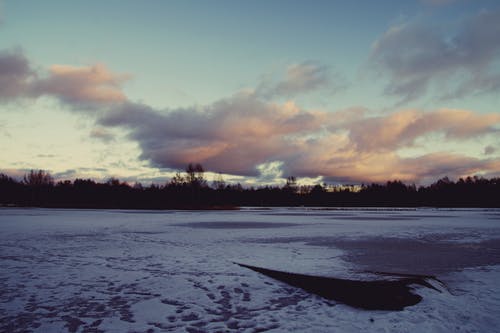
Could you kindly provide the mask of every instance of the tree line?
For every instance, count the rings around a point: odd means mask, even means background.
[[[154,184],[144,186],[139,183],[131,185],[113,177],[102,183],[89,179],[79,179],[54,182],[53,178],[48,172],[41,170],[32,170],[19,181],[0,172],[0,206],[76,208],[158,209],[229,209],[244,206],[263,206],[360,207],[500,207],[500,178],[468,177],[453,181],[446,177],[439,180],[430,185],[419,187],[396,180],[380,184],[363,185],[356,189],[352,187],[330,187],[326,185],[298,186],[295,177],[288,177],[285,186],[244,187],[240,184],[228,184],[220,177],[209,184],[204,175],[204,168],[198,164],[190,164],[183,173],[178,173],[168,182],[162,185]]]

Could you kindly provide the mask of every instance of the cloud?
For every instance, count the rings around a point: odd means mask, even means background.
[[[31,79],[33,79],[35,74],[30,67],[29,62],[20,50],[5,50],[0,52],[0,101],[10,101],[23,95]]]
[[[130,138],[138,142],[142,150],[142,158],[149,160],[156,166],[170,168],[184,168],[188,163],[195,162],[201,163],[211,171],[241,175],[254,176],[258,175],[257,166],[286,156],[293,152],[295,137],[310,134],[321,127],[325,116],[324,112],[303,111],[293,103],[276,104],[264,102],[249,94],[238,94],[230,98],[224,99],[202,109],[183,109],[159,111],[144,105],[132,103],[125,103],[99,120],[101,126],[118,126],[130,130]]]
[[[53,97],[65,104],[77,109],[83,107],[87,109],[94,109],[111,104],[125,101],[126,97],[122,91],[122,85],[128,79],[128,75],[112,73],[104,64],[98,64],[87,66],[52,65],[47,72],[35,71],[30,63],[21,50],[5,50],[0,52],[0,102],[7,102],[18,98],[37,98],[41,96],[48,96]]]
[[[115,138],[113,134],[107,129],[102,127],[97,127],[93,129],[92,129],[90,133],[90,137],[93,138],[100,140],[104,142],[108,143],[114,140]]]
[[[406,182],[429,183],[446,176],[455,178],[478,174],[498,173],[500,166],[500,159],[480,159],[459,154],[440,152],[432,153],[414,157],[400,157],[394,150],[381,153],[369,152],[358,152],[354,150],[345,149],[343,150],[332,151],[331,158],[325,158],[314,161],[307,153],[293,164],[289,164],[284,174],[293,174],[300,177],[305,177],[309,175],[318,173],[324,176],[326,180],[347,183],[357,183],[384,182],[395,179],[401,180]]]
[[[0,169],[0,173],[8,176],[19,181],[21,181],[26,174],[30,172],[30,169],[18,169],[8,168],[10,169],[2,168],[4,169]]]
[[[382,149],[372,146],[362,147],[351,138],[350,127],[348,124],[342,131],[332,132],[312,140],[304,140],[302,145],[298,145],[297,153],[288,157],[283,163],[283,174],[301,177],[313,177],[318,174],[330,181],[349,183],[356,183],[383,182],[393,179],[398,179],[403,181],[420,183],[431,182],[444,176],[457,177],[475,174],[496,172],[500,171],[500,159],[480,159],[460,154],[455,154],[443,152],[434,152],[412,157],[403,157],[398,154],[398,147]],[[370,132],[372,128],[366,128],[367,133],[371,133],[373,140],[380,142],[385,138],[385,133],[378,131]],[[466,141],[474,137],[461,136],[458,140]],[[367,118],[365,123],[371,122]],[[423,132],[422,137],[428,134]]]
[[[484,154],[486,155],[490,155],[495,153],[496,151],[495,147],[494,147],[490,145],[489,145],[484,148]]]
[[[300,93],[309,91],[326,86],[328,82],[327,69],[326,67],[311,63],[302,63],[300,64],[296,64],[288,67],[285,78],[274,87],[274,93],[277,95],[289,97]]]
[[[320,176],[339,181],[364,182],[398,179],[406,181],[419,181],[444,176],[466,175],[471,173],[498,174],[500,167],[499,159],[479,159],[463,155],[438,152],[432,147],[424,147],[429,153],[411,158],[399,156],[398,150],[415,145],[417,141],[437,133],[449,141],[469,143],[479,136],[499,131],[500,113],[480,114],[469,110],[443,109],[425,112],[418,110],[401,110],[388,114],[374,116],[368,109],[360,107],[332,112],[302,109],[294,101],[272,102],[270,96],[279,97],[309,92],[330,85],[325,68],[309,63],[291,66],[282,80],[249,93],[241,92],[206,106],[159,110],[147,105],[130,101],[123,93],[122,86],[128,76],[113,73],[103,64],[79,67],[55,64],[46,72],[34,71],[21,51],[5,51],[0,54],[0,100],[9,101],[18,98],[49,96],[57,99],[73,110],[90,110],[96,122],[89,136],[108,142],[113,140],[113,128],[126,131],[129,139],[137,143],[141,151],[141,159],[160,169],[184,169],[188,163],[200,163],[209,171],[233,175],[275,178],[277,174],[314,178]],[[395,61],[390,65],[398,69],[395,73],[403,78],[421,77],[412,71],[423,66],[434,66],[437,73],[441,70],[440,64],[421,64],[417,58],[412,65]],[[484,56],[484,60],[467,60],[468,64],[488,63],[494,55]],[[426,33],[424,29],[416,40],[423,40]],[[431,33],[427,40],[436,41]]]
[[[423,96],[431,90],[431,95],[444,99],[457,98],[467,95],[498,92],[500,88],[500,73],[496,65],[500,59],[500,10],[495,11],[484,11],[462,23],[461,29],[451,37],[438,28],[429,26],[421,22],[412,22],[391,27],[374,43],[369,60],[369,65],[382,75],[387,76],[389,81],[385,89],[386,94],[400,97],[402,104]]]
[[[46,78],[39,79],[32,83],[30,87],[30,93],[35,96],[47,95],[55,97],[67,104],[79,106],[93,104],[103,104],[121,102],[127,100],[121,89],[122,83],[127,79],[127,75],[119,75],[111,72],[102,64],[96,64],[97,65],[79,67],[66,65],[54,65],[50,67],[49,73]]]
[[[287,69],[284,76],[276,82],[269,78],[260,83],[255,91],[257,95],[265,98],[278,97],[282,97],[289,98],[319,90],[325,90],[329,89],[333,92],[344,87],[345,84],[338,74],[331,73],[328,67],[311,61],[307,61],[301,63],[290,65]]]
[[[321,176],[352,181],[383,181],[396,178],[407,181],[416,181],[432,175],[440,175],[446,172],[450,175],[461,175],[469,171],[491,170],[491,164],[467,156],[437,153],[411,158],[403,158],[398,155],[398,150],[413,145],[417,139],[424,138],[433,133],[440,133],[452,141],[466,141],[496,131],[500,118],[499,114],[479,114],[466,110],[443,109],[429,112],[413,110],[404,110],[378,117],[368,116],[364,108],[356,108],[335,112],[303,110],[291,102],[279,104],[261,100],[253,94],[238,94],[205,107],[168,110],[156,110],[146,105],[127,102],[114,109],[99,119],[99,125],[105,127],[119,127],[127,130],[130,139],[138,143],[142,152],[141,158],[160,168],[184,169],[188,163],[200,163],[209,171],[246,176],[260,176],[268,165],[280,166],[282,174],[303,177],[314,177]]]
[[[63,171],[57,172],[50,172],[56,181],[73,180],[78,179],[76,178],[83,179],[97,179],[100,178],[95,175],[101,174],[105,174],[110,175],[110,170],[106,168],[97,167],[93,168],[80,167],[75,169],[68,169]]]
[[[409,170],[413,170],[413,178],[420,181],[429,182],[434,181],[439,178],[447,176],[454,178],[462,177],[489,172],[498,172],[500,164],[498,159],[481,159],[457,154],[443,153],[431,153],[419,157],[402,159],[402,166]]]
[[[500,114],[477,114],[467,110],[442,109],[432,112],[424,112],[413,110],[406,110],[379,117],[371,117],[362,119],[354,122],[350,125],[349,134],[351,141],[356,145],[359,150],[377,151],[386,150],[393,150],[400,147],[409,146],[413,145],[416,139],[431,133],[443,133],[447,139],[465,139],[476,136],[497,131],[495,126],[500,124]]]

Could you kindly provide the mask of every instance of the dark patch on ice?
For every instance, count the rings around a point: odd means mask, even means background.
[[[337,220],[353,220],[368,221],[372,220],[377,221],[387,221],[397,220],[402,221],[417,220],[429,218],[450,218],[454,216],[450,215],[446,215],[439,211],[436,211],[436,214],[431,213],[419,214],[416,209],[389,209],[385,210],[375,209],[310,209],[312,210],[300,211],[295,211],[269,212],[263,213],[260,215],[273,216],[291,216],[298,217],[302,216],[331,218]]]
[[[422,296],[412,293],[412,285],[419,285],[438,290],[426,281],[427,277],[413,276],[394,279],[366,281],[342,279],[291,273],[236,263],[238,265],[252,270],[288,284],[302,289],[327,299],[332,300],[354,307],[369,310],[383,310],[402,311],[405,307],[417,304],[422,300]],[[294,301],[287,298],[276,300],[278,304],[284,303],[285,306],[292,305]]]
[[[414,219],[420,219],[435,218],[444,219],[448,218],[452,218],[455,216],[449,215],[445,215],[441,213],[436,213],[438,214],[406,214],[401,216],[403,216]]]
[[[271,228],[278,228],[298,226],[300,224],[288,223],[284,223],[262,222],[189,222],[191,223],[175,224],[175,226],[189,227],[192,228],[223,229],[248,229]]]
[[[315,217],[333,217],[338,218],[336,217],[352,216],[349,214],[339,213],[317,212],[311,211],[308,211],[304,212],[267,212],[259,215],[270,216],[291,216],[298,217],[302,216]]]
[[[141,235],[157,235],[166,234],[169,232],[155,231],[144,231],[130,230],[128,231],[121,231],[120,233],[125,235],[129,234],[136,235],[134,234]]]
[[[343,216],[335,217],[335,219],[340,220],[345,220],[366,221],[406,221],[417,220],[420,218],[416,216],[405,215],[401,215],[389,216],[390,215],[378,216],[361,215],[359,216]]]
[[[170,210],[118,210],[115,212],[123,214],[138,214],[142,215],[147,214],[160,215],[175,214],[179,212],[180,211]]]
[[[311,245],[332,245],[345,251],[345,259],[368,270],[399,272],[430,275],[438,275],[461,270],[465,268],[500,264],[500,239],[496,239],[478,242],[453,242],[445,241],[440,236],[441,240],[429,239],[377,238],[369,238],[357,240],[335,240],[331,243],[322,241],[310,242]]]
[[[330,247],[343,250],[344,252],[342,259],[357,266],[362,270],[371,271],[381,271],[438,276],[455,271],[459,271],[469,267],[476,267],[500,264],[500,239],[495,239],[479,241],[463,241],[476,235],[468,233],[451,233],[449,234],[430,234],[414,238],[382,237],[367,237],[356,239],[350,239],[335,237],[305,237],[273,238],[257,241],[267,243],[285,243],[300,242],[313,246]]]

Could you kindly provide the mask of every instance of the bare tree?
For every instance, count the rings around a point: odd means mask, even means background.
[[[206,181],[204,178],[204,170],[201,164],[197,163],[198,164],[194,164],[190,163],[186,169],[187,177],[187,183],[194,187],[202,187],[206,186]]]
[[[286,180],[286,184],[284,187],[284,189],[294,193],[297,191],[297,180],[295,176],[288,176]]]
[[[169,185],[174,186],[181,186],[185,185],[185,178],[179,173],[181,172],[177,172],[174,177],[170,180]]]
[[[36,171],[35,170],[31,170],[30,172],[23,177],[23,183],[29,186],[39,187],[40,186],[51,186],[54,184],[54,180],[52,176],[48,172],[44,170],[40,170]]]

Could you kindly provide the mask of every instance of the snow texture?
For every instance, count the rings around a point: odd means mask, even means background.
[[[492,332],[500,328],[500,210],[463,209],[459,210],[427,209],[307,209],[303,208],[245,209],[238,211],[142,211],[27,209],[7,208],[0,211],[0,332],[341,332]],[[414,291],[423,297],[423,301],[402,311],[367,311],[326,300],[232,263],[235,262],[296,273],[355,279],[373,279],[376,271],[435,275],[444,285],[435,284],[438,290],[415,286]]]

